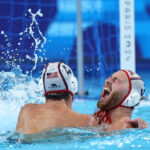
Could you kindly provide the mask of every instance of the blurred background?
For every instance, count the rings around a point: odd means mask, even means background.
[[[14,66],[19,66],[24,74],[32,72],[32,76],[39,76],[43,68],[47,62],[61,61],[69,65],[75,73],[75,75],[79,77],[77,63],[77,9],[78,9],[76,0],[0,0],[0,71],[11,71]],[[82,30],[83,44],[83,65],[82,69],[84,74],[84,91],[89,93],[86,98],[98,98],[102,87],[106,78],[116,71],[120,69],[120,33],[119,10],[119,0],[82,0],[81,3]],[[148,100],[150,89],[149,87],[150,83],[149,75],[150,71],[150,28],[150,0],[134,0],[135,10],[135,34],[136,66],[136,70],[141,76],[144,79],[146,87],[146,95]]]

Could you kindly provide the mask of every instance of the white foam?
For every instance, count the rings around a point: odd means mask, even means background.
[[[0,82],[1,86],[0,99],[0,132],[2,132],[10,130],[15,130],[16,125],[18,116],[20,110],[25,104],[30,103],[43,103],[44,101],[44,97],[42,93],[41,94],[38,85],[38,84],[35,79],[22,74],[21,71],[13,69],[14,72],[0,72]]]

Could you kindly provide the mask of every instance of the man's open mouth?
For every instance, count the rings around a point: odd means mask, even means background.
[[[104,86],[102,97],[105,97],[110,95],[110,89],[105,87]]]
[[[101,94],[101,99],[102,101],[106,101],[111,93],[112,89],[111,86],[107,85],[105,85],[103,89],[102,96]]]
[[[98,107],[101,108],[101,106],[105,105],[105,103],[106,105],[108,101],[112,91],[112,87],[108,85],[105,85],[102,92],[101,96],[98,103]]]

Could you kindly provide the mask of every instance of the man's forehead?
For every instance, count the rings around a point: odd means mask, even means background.
[[[128,79],[127,76],[124,71],[123,71],[120,70],[116,72],[112,74],[112,77],[116,77],[122,80],[127,80]]]

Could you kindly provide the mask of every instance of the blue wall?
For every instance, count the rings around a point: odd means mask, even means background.
[[[44,52],[37,54],[46,58],[43,64],[48,61],[59,61],[61,60],[75,66],[71,66],[76,70],[76,50],[76,35],[77,31],[76,24],[76,0],[31,0],[27,1],[23,0],[22,1],[14,0],[0,0],[0,31],[4,31],[8,36],[8,40],[11,45],[12,46],[8,46],[6,40],[2,34],[0,34],[0,55],[1,57],[0,62],[4,62],[0,66],[0,70],[7,68],[3,64],[7,60],[11,62],[12,61],[16,60],[15,64],[16,63],[27,67],[27,70],[32,68],[26,66],[26,63],[32,64],[33,62],[25,57],[27,55],[34,58],[34,48],[36,47],[31,47],[31,43],[35,41],[31,37],[30,39],[24,36],[20,47],[18,44],[20,38],[19,33],[25,30],[27,24],[29,25],[31,21],[30,15],[27,12],[30,7],[34,13],[40,9],[43,14],[43,18],[37,18],[38,23],[41,30],[44,35],[47,39],[47,42],[44,47],[40,49]],[[101,67],[104,74],[108,74],[120,68],[119,67],[119,0],[82,0],[83,33],[84,39],[84,50],[85,64],[87,68],[96,70]],[[146,0],[135,0],[135,19],[136,49],[136,53],[137,69],[150,69],[150,41],[149,43],[150,35],[150,3]],[[95,74],[103,74],[97,71]],[[8,56],[6,51],[10,51]],[[18,61],[20,57],[21,61]],[[101,66],[98,66],[100,62]],[[43,51],[45,48],[46,52]],[[9,56],[13,56],[10,58]]]

